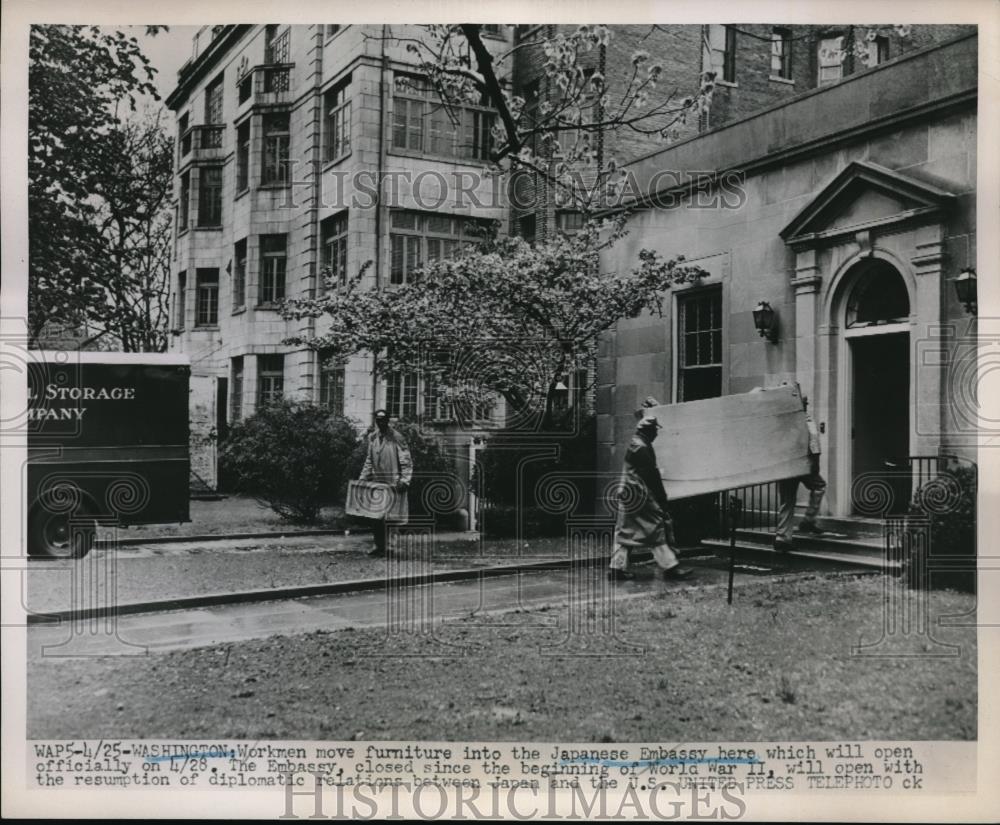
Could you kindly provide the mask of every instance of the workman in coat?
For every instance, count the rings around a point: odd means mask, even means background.
[[[368,447],[365,461],[359,480],[387,484],[399,495],[405,496],[412,478],[413,468],[410,452],[401,434],[389,425],[389,416],[385,409],[380,409],[374,413],[375,429],[368,438]],[[375,548],[369,555],[385,556],[387,548],[387,519],[382,519],[372,520]]]
[[[657,466],[652,444],[658,433],[660,426],[655,416],[647,412],[640,420],[626,452],[620,485],[618,513],[615,534],[615,549],[610,561],[608,578],[619,580],[634,578],[629,570],[630,552],[638,548],[651,550],[655,561],[666,579],[682,579],[690,575],[691,571],[681,567],[669,543],[672,537],[671,521],[667,509],[667,497]]]
[[[820,534],[824,531],[816,525],[816,519],[826,488],[826,482],[820,474],[819,467],[821,450],[818,431],[812,418],[808,413],[808,397],[802,396],[803,409],[807,412],[806,422],[809,436],[808,441],[810,472],[806,475],[783,480],[779,484],[780,506],[774,548],[780,552],[785,552],[795,549],[792,530],[793,516],[800,482],[809,492],[809,498],[805,514],[795,532],[799,534]]]

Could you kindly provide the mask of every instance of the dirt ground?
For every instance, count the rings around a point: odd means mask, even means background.
[[[202,535],[218,535],[272,531],[279,533],[292,533],[308,530],[341,528],[342,507],[323,507],[317,524],[296,524],[283,520],[269,508],[250,497],[231,495],[214,501],[190,500],[190,522],[133,526],[119,529],[118,534],[122,539],[139,539],[151,537],[175,537]]]
[[[62,660],[32,658],[28,664],[28,738],[124,738],[361,739],[609,741],[680,741],[971,739],[977,736],[976,628],[935,626],[937,616],[969,614],[976,607],[973,595],[933,592],[928,599],[934,637],[891,639],[878,651],[908,654],[882,658],[853,655],[851,646],[880,640],[883,624],[881,580],[842,574],[746,584],[731,608],[718,588],[674,590],[620,602],[615,636],[567,636],[564,610],[535,610],[450,621],[433,634],[412,632],[389,636],[382,630],[319,632],[133,658]],[[939,642],[957,645],[955,658],[942,657]]]

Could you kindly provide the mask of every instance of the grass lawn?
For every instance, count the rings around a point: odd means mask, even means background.
[[[718,587],[675,589],[618,602],[619,639],[566,644],[564,609],[550,608],[449,622],[434,635],[386,636],[383,630],[320,632],[134,658],[28,661],[29,738],[215,738],[608,741],[715,741],[869,739],[973,739],[977,728],[976,628],[934,628],[935,638],[959,646],[956,658],[931,658],[935,645],[918,640],[915,657],[868,658],[851,655],[851,645],[880,638],[882,583],[874,576],[829,575],[744,583],[732,608]],[[931,619],[973,611],[974,596],[938,591],[929,597]]]

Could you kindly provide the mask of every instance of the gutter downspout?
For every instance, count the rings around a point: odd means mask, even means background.
[[[387,60],[386,49],[387,25],[382,23],[380,40],[379,125],[378,148],[378,167],[376,175],[375,232],[374,274],[375,280],[374,288],[379,289],[381,285],[382,234],[383,216],[382,187],[382,177],[386,161],[385,131],[386,87],[386,66]],[[373,353],[372,380],[372,419],[378,406],[378,382],[377,373],[378,353]]]

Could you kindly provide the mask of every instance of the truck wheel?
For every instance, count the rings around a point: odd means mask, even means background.
[[[29,520],[28,551],[31,556],[47,558],[83,558],[96,543],[96,523],[92,521],[81,522],[77,516],[76,523],[71,526],[71,514],[66,512],[48,512],[38,507]]]

